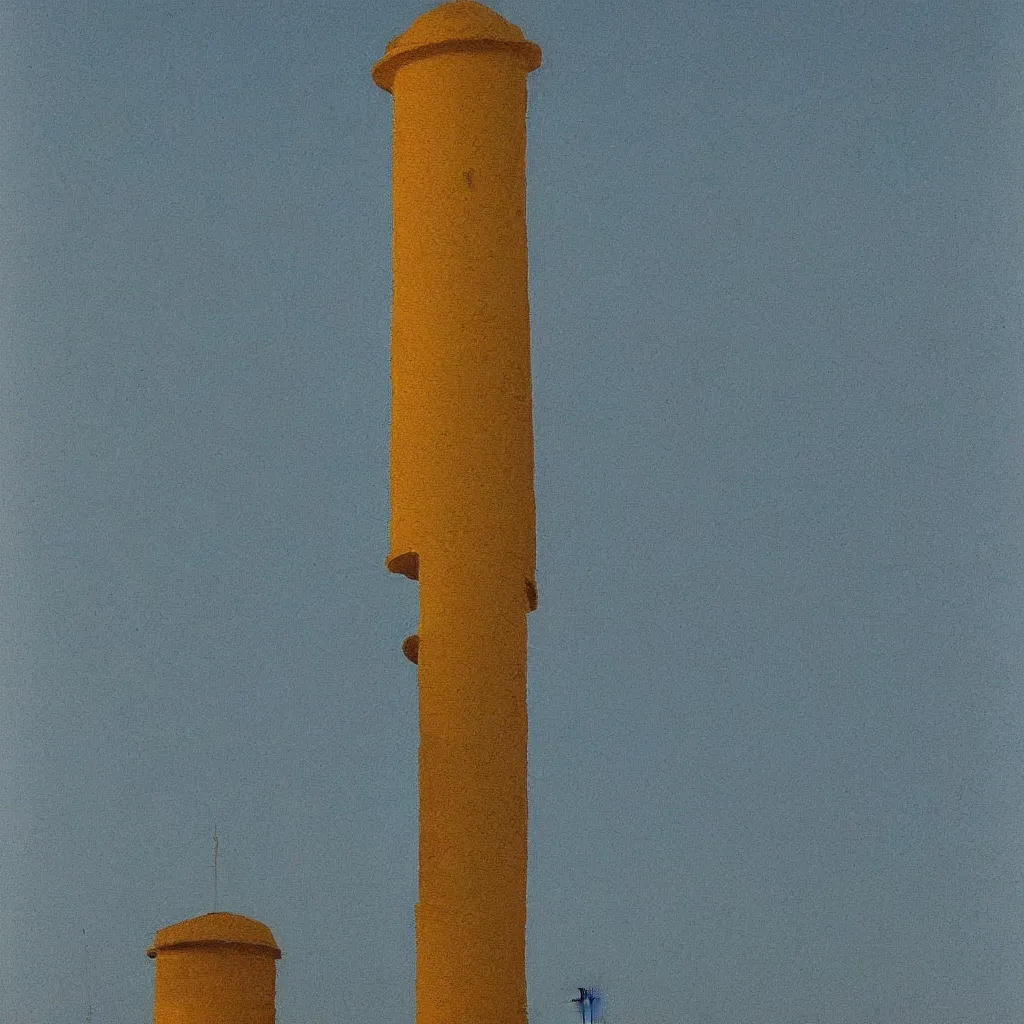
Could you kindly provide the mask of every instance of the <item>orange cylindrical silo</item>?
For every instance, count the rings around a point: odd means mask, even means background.
[[[215,911],[159,930],[146,954],[155,960],[154,1024],[274,1024],[276,960],[282,955],[269,928],[260,922],[238,915]]]
[[[402,646],[418,667],[420,730],[419,767],[419,893],[416,911],[417,1024],[489,1024],[497,1016],[526,1021],[525,946],[527,815],[526,613],[536,606],[532,413],[525,192],[527,74],[540,65],[540,51],[520,30],[480,3],[454,0],[419,16],[404,34],[391,41],[373,71],[374,82],[393,95],[392,179],[391,506],[389,569],[420,581],[419,633]]]

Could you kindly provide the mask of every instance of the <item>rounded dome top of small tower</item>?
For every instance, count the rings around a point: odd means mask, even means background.
[[[225,944],[258,947],[264,949],[276,959],[281,958],[281,952],[276,943],[269,927],[251,918],[223,912],[213,912],[180,922],[157,931],[152,945],[147,951],[147,956],[154,959],[160,951],[188,946],[217,945]]]
[[[526,40],[521,30],[484,5],[473,0],[454,0],[437,7],[416,18],[405,32],[387,43],[384,57],[373,65],[371,74],[375,84],[391,93],[396,71],[405,62],[431,51],[484,47],[510,48],[523,56],[527,73],[541,65],[541,49],[536,43]]]

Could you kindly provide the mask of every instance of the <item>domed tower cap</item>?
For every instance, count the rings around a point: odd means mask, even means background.
[[[541,65],[541,49],[536,43],[526,40],[521,30],[484,5],[473,0],[454,0],[437,7],[416,18],[405,32],[387,43],[384,57],[374,64],[371,73],[374,83],[390,93],[398,67],[412,60],[435,53],[487,49],[508,49],[520,55],[528,73]]]
[[[281,958],[281,952],[276,943],[269,927],[253,919],[224,912],[213,912],[172,925],[157,931],[152,945],[147,951],[147,957],[154,958],[163,951],[188,947],[228,945],[254,947],[265,951],[276,959]]]

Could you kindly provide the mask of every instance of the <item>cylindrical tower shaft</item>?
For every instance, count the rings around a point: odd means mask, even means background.
[[[527,830],[526,613],[536,605],[532,416],[525,204],[526,75],[540,64],[540,50],[515,27],[473,0],[455,0],[420,16],[372,69],[375,82],[394,96],[392,172],[393,228],[391,502],[389,569],[420,580],[419,640],[405,649],[418,663],[420,715],[419,786],[419,897],[416,914],[417,1024],[491,1024],[496,1015],[526,1024],[525,937]]]
[[[159,930],[146,954],[155,960],[154,1024],[275,1024],[275,965],[281,954],[268,927],[252,919],[227,913],[210,913]]]

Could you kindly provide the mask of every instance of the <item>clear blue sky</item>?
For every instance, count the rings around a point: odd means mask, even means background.
[[[1022,684],[1022,179],[1024,16],[1002,2],[566,3],[512,0],[495,8],[543,47],[544,65],[529,78],[528,208],[534,365],[539,607],[530,622],[530,1024],[572,1024],[574,986],[603,985],[609,1024],[1018,1024],[1024,1015],[1024,688]],[[157,928],[212,909],[212,825],[221,833],[219,907],[267,922],[280,943],[279,1024],[408,1024],[412,1021],[416,876],[416,678],[398,645],[415,628],[416,586],[386,573],[391,98],[371,84],[370,65],[428,4],[398,0],[370,4],[6,0],[0,21],[0,1020],[31,1023],[129,1024],[151,1019],[153,963],[143,955]]]

